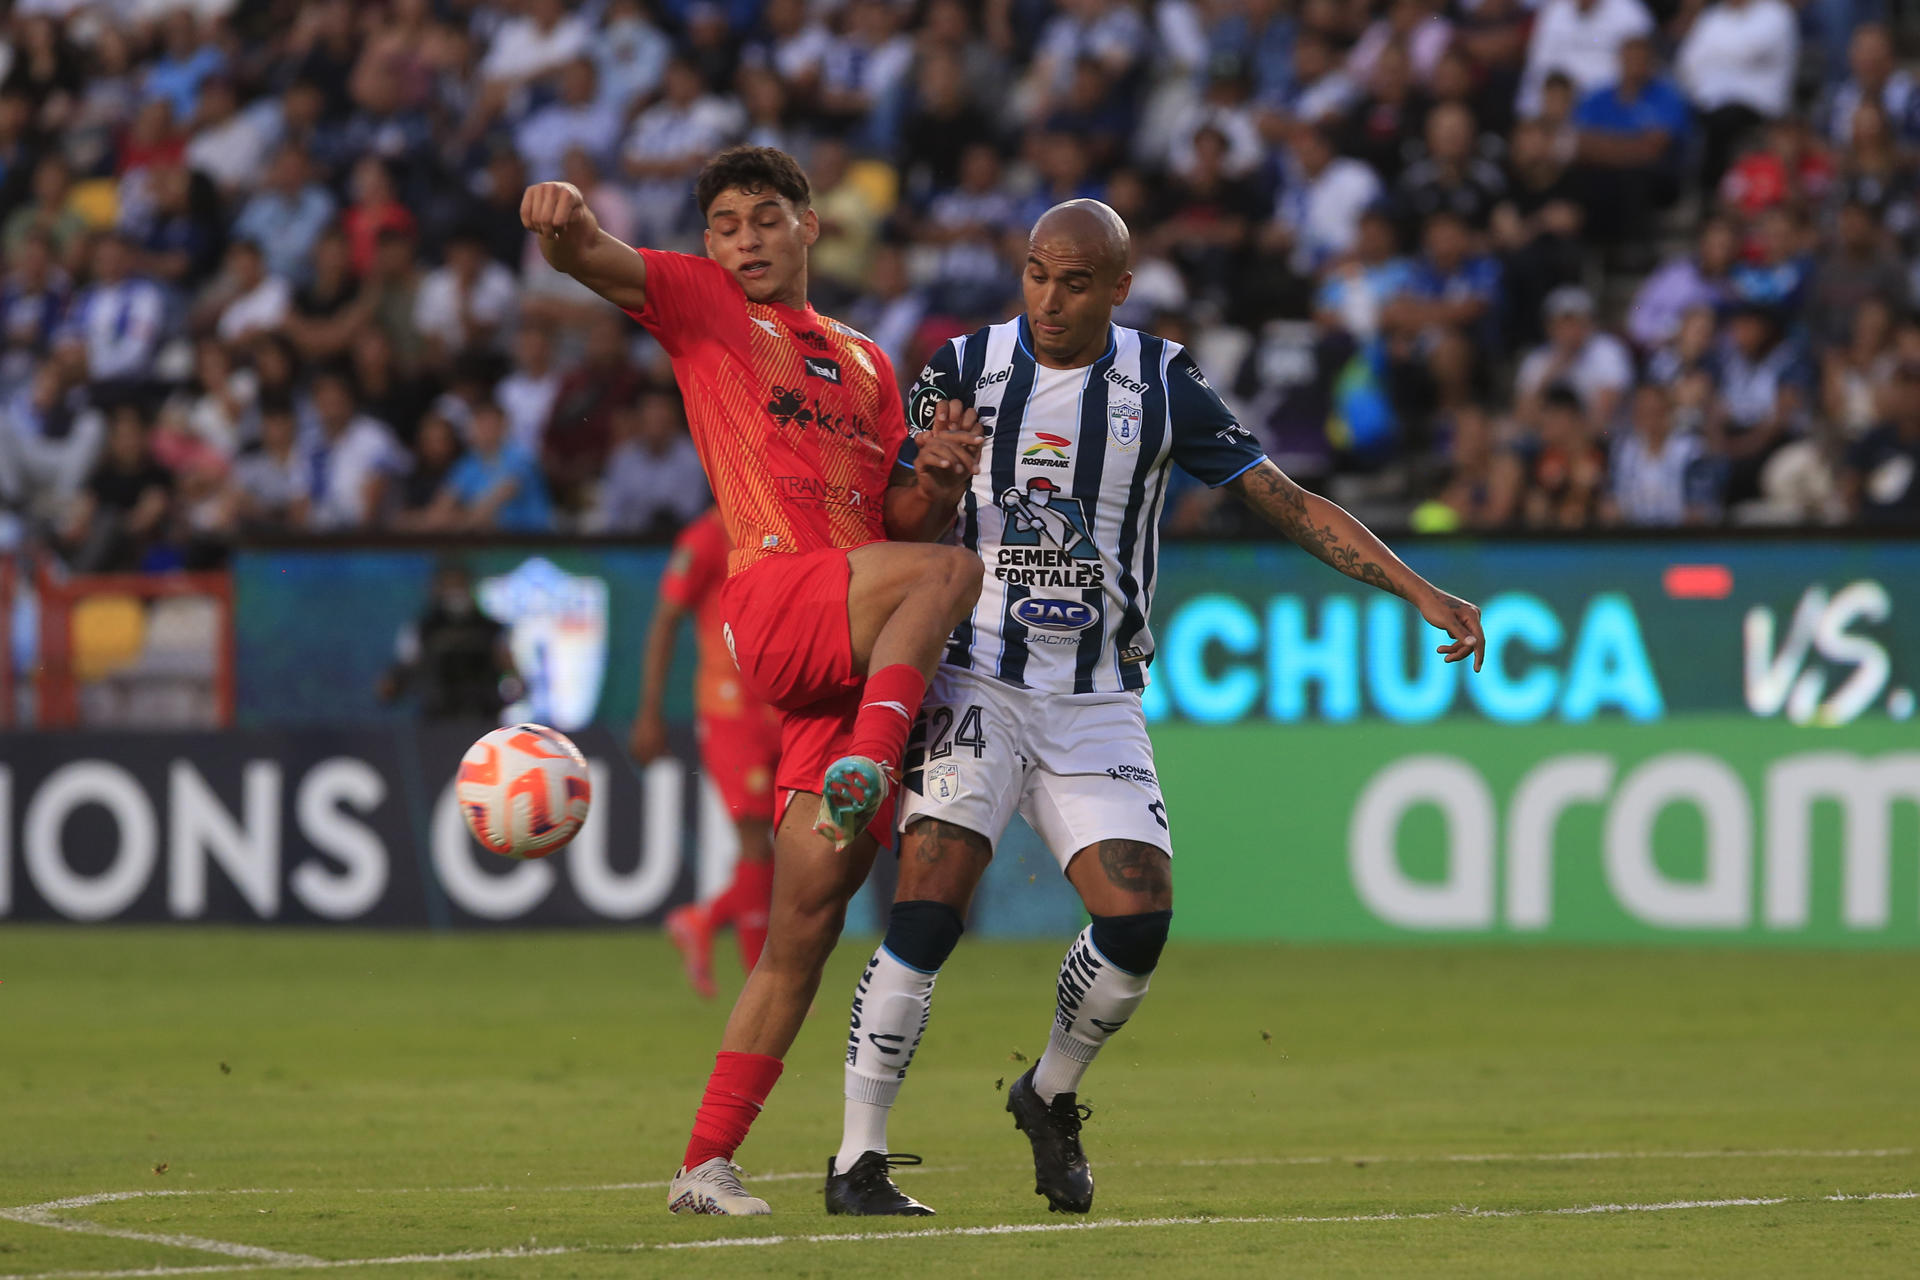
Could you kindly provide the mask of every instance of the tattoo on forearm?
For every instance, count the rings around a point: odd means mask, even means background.
[[[1361,548],[1343,539],[1330,522],[1316,527],[1311,518],[1307,494],[1276,467],[1262,464],[1235,482],[1245,501],[1299,546],[1347,576],[1395,595],[1402,594],[1385,567]]]
[[[1168,856],[1155,846],[1137,841],[1121,839],[1110,839],[1099,843],[1096,848],[1101,867],[1110,883],[1115,887],[1129,892],[1156,896],[1171,896]]]

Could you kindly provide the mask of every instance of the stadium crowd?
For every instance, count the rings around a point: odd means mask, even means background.
[[[936,343],[1014,309],[1026,227],[1048,204],[1078,195],[1106,199],[1134,229],[1134,285],[1120,319],[1186,342],[1282,467],[1369,514],[1424,530],[1916,520],[1920,512],[1920,274],[1914,271],[1920,95],[1873,0],[1244,0],[375,0],[15,0],[0,48],[0,318],[0,545],[40,536],[81,569],[202,563],[249,529],[666,533],[700,510],[706,491],[662,354],[622,315],[544,266],[517,219],[525,184],[560,177],[579,185],[609,231],[631,242],[699,250],[690,179],[707,155],[739,140],[791,149],[809,169],[823,233],[811,259],[815,304],[873,335],[909,379]],[[1169,505],[1170,533],[1232,532],[1232,511],[1198,488]]]

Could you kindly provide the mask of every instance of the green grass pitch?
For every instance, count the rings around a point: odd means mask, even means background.
[[[1172,944],[1144,1009],[1095,1067],[1084,1089],[1099,1194],[1090,1220],[1051,1218],[1032,1191],[1026,1146],[1003,1111],[1003,1086],[1043,1044],[1062,945],[966,941],[940,982],[933,1021],[894,1121],[895,1144],[928,1160],[900,1180],[941,1215],[912,1223],[825,1218],[818,1175],[837,1140],[844,1012],[863,947],[843,946],[771,1105],[740,1157],[776,1216],[742,1222],[669,1217],[663,1194],[727,1010],[687,994],[662,938],[643,932],[413,936],[284,931],[3,928],[0,936],[0,1276],[213,1274],[298,1275],[322,1262],[365,1276],[1099,1276],[1914,1275],[1920,1240],[1920,994],[1912,955],[1538,949],[1338,948]]]

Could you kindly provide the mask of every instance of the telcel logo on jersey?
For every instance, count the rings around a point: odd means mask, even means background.
[[[1038,431],[1033,434],[1037,442],[1022,452],[1022,461],[1029,465],[1059,468],[1068,468],[1067,450],[1073,443],[1071,439],[1051,433]]]
[[[1081,632],[1099,622],[1099,612],[1094,606],[1083,601],[1029,597],[1015,603],[1010,610],[1011,616],[1028,627],[1052,632]]]

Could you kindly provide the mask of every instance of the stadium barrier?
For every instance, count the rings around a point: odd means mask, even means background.
[[[1920,543],[1640,539],[1418,543],[1408,558],[1432,579],[1483,604],[1490,654],[1480,674],[1440,663],[1411,613],[1281,546],[1170,546],[1157,583],[1158,656],[1147,701],[1180,867],[1176,931],[1187,936],[1307,940],[1455,939],[1893,946],[1920,945],[1920,750],[1913,724],[1920,643],[1908,596],[1920,577]],[[630,546],[463,547],[486,610],[508,623],[530,692],[517,714],[578,733],[602,784],[591,838],[544,864],[514,867],[465,846],[445,786],[473,728],[424,725],[374,695],[400,630],[422,605],[439,555],[431,550],[273,549],[242,553],[234,569],[238,734],[49,736],[0,763],[0,916],[300,920],[442,925],[648,921],[722,875],[728,844],[689,751],[641,779],[620,751],[663,550]],[[1078,913],[1046,853],[1022,830],[1004,846],[970,926],[977,933],[1060,933]],[[885,858],[852,927],[873,927],[891,882]],[[683,646],[670,715],[685,722],[692,646]]]

